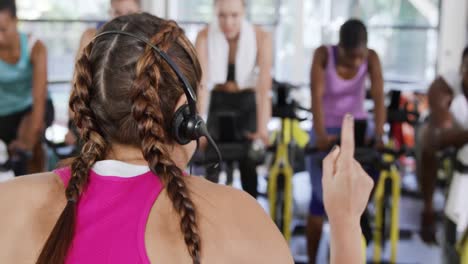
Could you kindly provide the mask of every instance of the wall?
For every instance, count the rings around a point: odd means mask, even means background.
[[[439,47],[438,64],[438,72],[458,71],[459,69],[461,54],[467,42],[468,0],[442,0],[442,11],[441,15]]]
[[[463,49],[468,42],[468,0],[442,0],[442,8],[441,15],[438,54],[438,73],[450,71],[457,71],[460,63],[460,56]],[[172,5],[169,9],[169,0],[142,0],[143,10],[162,17],[170,17],[173,19],[177,19],[174,13],[175,8]],[[294,69],[291,76],[293,80],[302,80],[304,75],[305,68],[299,66],[301,63],[295,63]],[[296,28],[296,32],[293,35],[295,45],[302,45],[303,39],[302,32]],[[299,49],[295,49],[295,51],[290,58],[297,62],[301,62],[304,55]],[[303,0],[292,0],[291,3],[295,10],[302,10],[303,6]],[[295,16],[295,21],[293,21],[296,25],[303,25],[303,16]],[[297,28],[303,28],[300,26]]]
[[[143,10],[157,16],[165,18],[167,17],[168,9],[168,0],[141,0],[142,4]]]

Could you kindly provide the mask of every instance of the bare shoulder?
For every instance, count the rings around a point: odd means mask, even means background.
[[[80,43],[78,55],[80,55],[82,50],[91,42],[96,35],[97,33],[97,29],[93,28],[87,28],[83,33],[80,40]]]
[[[63,184],[59,177],[55,173],[51,172],[47,172],[45,173],[33,174],[15,178],[6,182],[0,183],[0,198],[4,199],[11,195],[15,196],[22,199],[22,198],[26,199],[27,197],[41,193],[44,194],[50,194],[56,191],[64,189]],[[30,195],[23,195],[28,194]]]
[[[14,223],[21,222],[21,219],[33,219],[41,214],[46,214],[61,206],[65,201],[63,184],[57,175],[50,173],[37,174],[19,177],[6,182],[0,183],[0,216],[0,230],[5,228],[14,226]]]
[[[202,64],[203,65],[208,51],[208,27],[205,27],[205,28],[198,32],[195,43],[195,46]]]
[[[213,206],[226,208],[227,206],[231,210],[240,210],[252,210],[256,214],[263,216],[267,216],[266,214],[257,202],[257,201],[245,192],[231,187],[212,183],[202,177],[192,176],[187,178],[188,185],[190,189],[191,193],[195,194],[194,198],[197,199],[197,195],[202,195],[204,199],[208,199]]]
[[[369,53],[369,56],[372,57],[378,57],[378,53],[373,49],[368,49]]]
[[[32,48],[32,52],[33,56],[39,53],[45,53],[47,50],[46,45],[41,40],[37,40],[34,44]]]
[[[320,46],[316,49],[314,53],[317,55],[322,56],[326,56],[328,55],[328,51],[327,46],[323,45]]]
[[[64,188],[58,176],[53,173],[38,174],[25,176],[6,182],[0,184],[0,258],[3,263],[34,263],[41,248],[51,231],[65,204],[65,197],[63,193]]]
[[[200,214],[202,215],[201,224],[207,226],[203,222],[208,221],[213,229],[217,229],[215,234],[206,233],[205,235],[212,238],[219,242],[226,238],[225,246],[231,250],[233,255],[231,258],[237,259],[237,263],[293,263],[289,248],[283,237],[276,226],[257,201],[245,192],[235,189],[231,187],[214,184],[200,177],[189,177],[188,182],[195,204],[200,210]]]
[[[374,50],[373,49],[369,49],[369,62],[372,63],[378,62],[380,61],[378,53]]]
[[[261,36],[262,37],[266,37],[264,36],[272,35],[270,33],[264,30],[261,26],[257,25],[254,26],[255,32],[256,34]]]
[[[93,28],[89,28],[85,30],[82,35],[82,40],[89,42],[92,40],[97,33],[97,29]]]
[[[429,98],[440,99],[440,96],[445,95],[449,95],[453,96],[453,92],[452,88],[451,88],[448,80],[447,80],[442,76],[438,76],[430,85],[428,90],[428,94]]]
[[[257,39],[257,42],[261,44],[267,42],[271,42],[272,40],[272,34],[269,32],[265,30],[260,26],[257,25],[255,26],[254,27]]]
[[[326,46],[324,45],[323,45],[319,47],[314,51],[313,62],[315,64],[320,65],[324,67],[327,65],[328,57],[328,50]]]
[[[208,37],[208,33],[209,29],[208,26],[204,28],[198,32],[197,36],[197,40],[200,41],[205,41]]]

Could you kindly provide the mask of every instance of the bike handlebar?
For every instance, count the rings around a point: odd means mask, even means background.
[[[358,147],[354,150],[356,154],[359,154],[367,152],[374,152],[380,154],[386,154],[390,155],[394,157],[409,156],[414,156],[414,150],[410,148],[403,147],[398,150],[386,147],[382,149],[378,149],[371,147]],[[321,152],[329,152],[333,149],[330,148],[328,149],[329,150],[323,151],[317,148],[319,147],[313,146],[309,146],[309,145],[305,147],[305,153],[308,154],[313,154]]]

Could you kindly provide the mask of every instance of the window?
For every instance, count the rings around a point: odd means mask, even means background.
[[[333,44],[337,42],[339,26],[349,17],[358,17],[365,21],[369,30],[369,46],[379,53],[383,65],[385,81],[399,83],[404,82],[413,83],[420,88],[426,88],[418,83],[430,81],[435,76],[437,49],[439,30],[440,0],[296,0],[292,1],[278,0],[247,0],[247,17],[255,23],[260,24],[274,34],[275,62],[274,75],[278,80],[304,84],[309,83],[309,74],[313,51],[321,44]],[[49,63],[49,88],[56,103],[59,124],[66,122],[66,104],[73,72],[74,61],[81,34],[87,27],[96,27],[98,23],[109,18],[109,0],[86,0],[74,1],[52,0],[17,0],[20,28],[23,32],[32,33],[43,40],[48,47]],[[214,8],[213,0],[166,0],[170,18],[177,20],[186,31],[190,39],[194,41],[199,30],[214,19]]]
[[[374,1],[356,0],[317,0],[313,1],[304,1],[304,33],[305,65],[311,64],[313,50],[321,44],[337,44],[339,27],[350,17],[356,17],[362,19],[367,25],[369,33],[369,47],[375,49],[381,58],[386,82],[402,82],[415,83],[416,88],[421,88],[419,83],[427,82],[434,78],[436,73],[436,64],[439,17],[439,0],[378,0]],[[302,81],[308,82],[308,70]],[[286,12],[285,16],[293,16],[295,12]],[[280,41],[289,42],[286,38]],[[279,68],[283,64],[278,64]]]
[[[108,15],[110,0],[88,0],[72,1],[50,0],[17,0],[18,16],[22,19],[77,19],[75,20],[84,19],[105,19]]]
[[[188,23],[193,22],[191,23],[206,22],[210,21],[213,17],[213,0],[184,0],[180,1],[171,1],[171,9],[175,11],[175,18],[184,22],[184,23]]]
[[[96,27],[99,21],[103,21],[108,18],[109,0],[87,0],[73,1],[51,0],[17,0],[19,23],[20,31],[31,34],[41,39],[45,44],[48,50],[48,72],[49,88],[56,110],[56,123],[65,125],[68,119],[68,98],[71,86],[70,81],[72,78],[75,59],[77,52],[81,35],[87,27]]]
[[[18,14],[20,22],[19,26],[21,31],[32,34],[44,41],[48,49],[49,61],[49,81],[53,82],[60,81],[69,81],[72,77],[74,58],[77,51],[81,34],[87,27],[96,27],[99,20],[106,20],[108,16],[109,4],[109,0],[101,0],[97,1],[93,0],[68,1],[50,0],[17,0],[18,8]]]
[[[268,25],[273,25],[277,24],[278,15],[280,5],[278,0],[257,0],[253,1],[248,1],[248,16],[250,20],[257,24]]]
[[[170,9],[173,10],[173,18],[177,19],[186,23],[192,22],[193,23],[209,23],[214,17],[214,0],[174,0],[170,2]],[[279,5],[279,0],[256,0],[254,1],[247,1],[247,15],[255,24],[274,24],[277,18],[277,12]]]
[[[248,5],[248,16],[254,23],[264,25],[274,33],[275,41],[275,77],[280,80],[304,84],[308,84],[310,67],[314,50],[322,44],[335,44],[338,39],[338,32],[341,25],[350,17],[356,17],[361,19],[367,24],[369,33],[369,46],[379,53],[383,66],[385,79],[388,83],[395,82],[399,83],[403,82],[412,83],[421,88],[419,83],[428,82],[435,76],[436,68],[440,0],[376,0],[372,1],[360,0],[304,0],[290,1],[268,0],[249,0]],[[205,24],[213,19],[213,0],[172,0],[169,7],[173,11],[171,17],[177,19],[185,28],[191,40],[195,40],[196,34]]]
[[[171,12],[170,19],[176,19],[185,30],[190,40],[195,41],[197,33],[208,23],[210,23],[214,18],[214,0],[171,0],[169,3]],[[246,2],[248,3],[247,10],[247,15],[250,20],[257,24],[263,25],[268,30],[272,30],[277,23],[279,6],[279,0],[252,0]]]

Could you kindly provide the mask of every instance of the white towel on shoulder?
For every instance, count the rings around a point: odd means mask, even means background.
[[[463,127],[463,129],[468,129],[468,100],[464,94],[459,94],[454,97],[450,106],[450,111],[458,124],[459,125]]]
[[[454,222],[457,224],[457,232],[464,232],[468,226],[468,175],[462,174],[458,172],[455,172],[451,182],[449,193],[445,210],[445,214]],[[464,94],[458,94],[453,100],[450,107],[450,110],[457,124],[468,131],[468,101]],[[468,166],[468,144],[460,148],[457,154],[457,159],[464,164]]]
[[[465,130],[468,130],[468,100],[465,95],[462,93],[455,96],[452,102],[450,107],[450,111],[458,126]],[[468,165],[468,144],[459,149],[457,158],[464,164]]]
[[[465,231],[468,227],[468,197],[467,193],[468,185],[468,175],[465,175],[458,172],[455,172],[452,178],[448,195],[445,211],[446,216],[454,222],[457,226],[457,231],[460,233]]]
[[[253,88],[256,84],[257,45],[255,28],[252,24],[245,20],[242,23],[236,56],[235,69],[235,78],[237,83],[241,89],[246,88]],[[208,36],[208,89],[212,89],[217,84],[221,84],[226,82],[228,72],[229,54],[229,44],[224,34],[221,30],[216,19],[209,27]]]

